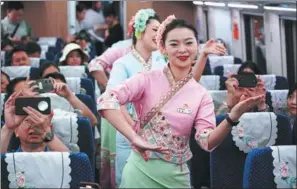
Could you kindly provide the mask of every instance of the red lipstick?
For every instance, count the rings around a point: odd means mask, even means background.
[[[188,56],[180,56],[176,58],[180,59],[179,60],[184,62],[185,61],[190,57]]]

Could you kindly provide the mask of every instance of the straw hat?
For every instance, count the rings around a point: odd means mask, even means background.
[[[65,60],[66,62],[66,59],[69,53],[75,50],[78,50],[83,54],[84,58],[83,62],[88,62],[89,58],[88,54],[85,53],[78,44],[74,43],[70,43],[68,44],[64,47],[62,57],[60,59],[60,63],[64,62]]]

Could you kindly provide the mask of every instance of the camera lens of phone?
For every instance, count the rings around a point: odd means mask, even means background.
[[[38,108],[40,111],[44,111],[48,109],[49,106],[47,102],[46,101],[42,101],[38,103]]]

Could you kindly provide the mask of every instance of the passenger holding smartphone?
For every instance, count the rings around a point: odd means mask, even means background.
[[[31,107],[25,107],[23,110],[29,115],[25,116],[21,115],[16,115],[15,111],[16,107],[15,101],[17,98],[28,97],[33,97],[26,95],[22,89],[21,91],[13,93],[6,102],[5,105],[4,115],[5,117],[5,124],[1,130],[1,153],[6,153],[10,139],[13,133],[19,138],[21,143],[20,146],[16,152],[41,152],[48,151],[69,152],[68,148],[58,139],[52,131],[52,127],[51,120],[53,116],[53,111],[48,115],[44,115],[39,112]]]
[[[264,83],[258,75],[257,79],[257,83],[255,87],[241,87],[239,86],[239,82],[235,75],[230,75],[232,76],[229,76],[226,82],[227,93],[227,97],[225,102],[219,109],[216,113],[217,115],[221,114],[225,114],[231,111],[232,108],[238,103],[248,98],[253,97],[258,95],[262,95],[266,96],[266,91]],[[269,111],[269,107],[265,102],[265,97],[257,106],[257,111],[262,112],[264,112]],[[242,73],[237,74],[242,76]]]
[[[44,78],[50,78],[53,84],[53,92],[60,96],[65,98],[71,105],[74,109],[77,109],[81,111],[83,116],[88,118],[92,124],[93,126],[97,125],[97,120],[95,116],[92,112],[84,103],[79,100],[76,96],[70,89],[66,82],[66,80],[64,76],[62,74],[58,73],[52,73],[54,74],[49,74]]]

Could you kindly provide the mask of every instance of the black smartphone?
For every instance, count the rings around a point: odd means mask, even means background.
[[[257,86],[257,82],[258,82],[256,75],[252,73],[240,73],[242,74],[231,76],[237,79],[239,83],[239,87],[246,88],[253,88]]]
[[[37,91],[39,94],[43,93],[47,93],[53,90],[53,84],[51,80],[49,79],[39,79],[41,80],[36,80],[36,85],[38,86]]]
[[[51,112],[51,102],[49,97],[30,97],[28,98],[17,98],[15,101],[15,114],[18,115],[28,115],[23,109],[24,107],[28,107],[29,106],[33,108],[41,113],[45,115],[49,115]]]

